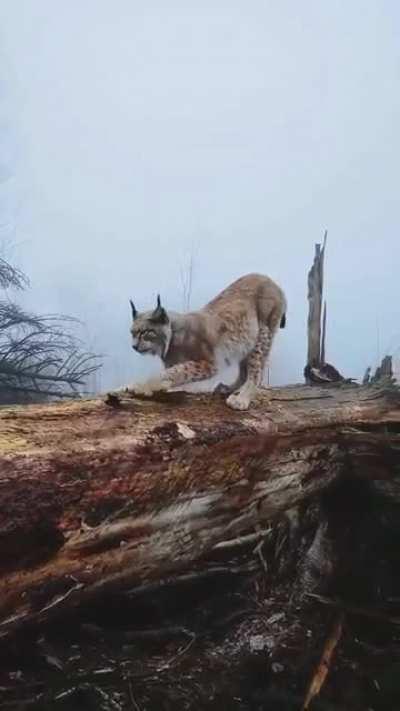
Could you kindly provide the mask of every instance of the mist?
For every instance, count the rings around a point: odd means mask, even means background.
[[[129,339],[130,297],[140,310],[153,306],[158,291],[166,308],[181,310],[184,303],[182,277],[193,259],[192,310],[201,306],[234,279],[253,270],[270,275],[285,289],[289,305],[286,330],[279,333],[272,352],[271,383],[278,384],[301,381],[306,354],[307,276],[315,246],[327,228],[326,295],[328,303],[327,357],[345,376],[359,378],[386,353],[400,354],[399,296],[400,74],[400,9],[398,3],[361,0],[328,3],[203,2],[200,7],[189,3],[84,0],[80,3],[55,3],[50,0],[3,0],[0,6],[0,224],[2,249],[30,276],[31,286],[19,299],[31,311],[69,313],[85,322],[81,334],[89,348],[104,355],[104,366],[96,386],[103,390],[136,380],[159,369],[159,363],[132,352]]]

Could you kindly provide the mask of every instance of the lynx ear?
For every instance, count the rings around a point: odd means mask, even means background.
[[[130,303],[131,307],[132,315],[133,320],[136,319],[138,313],[132,300],[130,298]]]
[[[165,324],[169,321],[167,313],[163,307],[162,308],[160,296],[158,293],[157,298],[157,305],[151,316],[151,321],[161,324]]]

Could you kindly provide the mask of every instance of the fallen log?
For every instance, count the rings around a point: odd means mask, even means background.
[[[220,396],[171,393],[159,401],[130,401],[113,410],[99,400],[47,405],[0,408],[0,637],[5,637],[31,623],[40,623],[108,592],[134,588],[194,565],[218,545],[257,530],[259,526],[323,491],[343,474],[381,480],[389,489],[395,481],[399,462],[400,391],[390,382],[380,386],[307,387],[295,386],[261,392],[253,409],[245,414],[229,410]]]

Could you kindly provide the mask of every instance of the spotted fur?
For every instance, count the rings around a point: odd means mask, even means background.
[[[138,353],[158,355],[166,368],[163,374],[142,384],[135,384],[121,389],[130,394],[147,396],[192,382],[209,379],[217,373],[221,365],[235,363],[239,366],[239,375],[228,391],[227,403],[231,408],[243,410],[248,408],[261,384],[265,365],[277,330],[285,325],[286,315],[286,300],[282,289],[268,277],[256,274],[250,274],[237,280],[199,311],[183,314],[168,312],[163,308],[159,296],[156,308],[149,312],[139,313],[131,301],[132,315],[132,346]]]

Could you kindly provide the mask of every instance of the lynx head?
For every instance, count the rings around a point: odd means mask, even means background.
[[[132,313],[132,324],[131,328],[132,340],[132,348],[142,354],[148,354],[157,355],[163,358],[167,353],[171,339],[172,333],[170,320],[166,311],[161,305],[160,296],[158,295],[156,308],[152,311],[139,313],[136,309],[131,299],[130,302]]]

